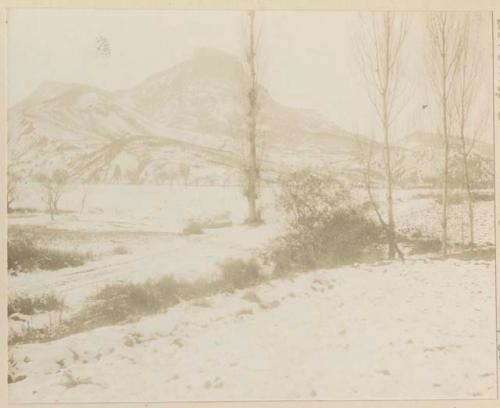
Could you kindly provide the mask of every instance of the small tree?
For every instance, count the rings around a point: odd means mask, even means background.
[[[69,176],[66,170],[59,169],[54,171],[49,175],[41,173],[37,174],[33,179],[40,184],[45,195],[44,199],[51,217],[51,220],[54,220],[54,216],[59,213],[58,204],[60,199],[69,180]]]
[[[188,184],[190,173],[190,167],[188,164],[184,163],[181,163],[179,167],[179,173],[183,181],[183,184],[186,186]]]
[[[12,212],[12,203],[16,200],[18,191],[19,184],[21,181],[21,176],[10,168],[8,168],[7,175],[7,212]]]
[[[15,152],[15,150],[11,144],[12,143],[10,139],[8,139],[8,149],[7,180],[7,210],[8,212],[12,210],[12,204],[17,198],[19,184],[23,181],[25,172],[23,170],[24,165],[29,164],[29,160],[27,157],[32,150],[33,146],[29,146],[24,148],[19,151]]]

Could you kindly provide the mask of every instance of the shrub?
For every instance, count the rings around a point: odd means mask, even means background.
[[[121,245],[113,248],[113,254],[118,255],[125,255],[130,253],[130,250],[126,247]]]
[[[266,254],[266,259],[274,264],[274,274],[279,275],[285,274],[293,270],[306,270],[321,267],[329,267],[359,261],[369,246],[378,244],[381,239],[381,232],[379,227],[369,218],[365,214],[365,210],[353,204],[349,192],[332,177],[317,175],[308,170],[302,170],[287,177],[282,183],[282,189],[278,199],[278,204],[284,211],[287,217],[289,229],[285,235],[281,236]]]
[[[437,238],[418,238],[410,241],[412,248],[412,254],[417,254],[434,253],[440,251],[441,247],[441,240]]]
[[[227,288],[231,290],[245,288],[254,285],[263,279],[260,273],[260,266],[256,259],[252,258],[248,260],[234,259],[231,258],[224,261],[220,266],[222,284]]]
[[[494,201],[495,197],[494,191],[488,192],[489,191],[484,192],[476,191],[477,192],[473,192],[472,195],[474,201]]]
[[[43,270],[55,270],[67,267],[74,267],[83,265],[87,260],[93,259],[93,255],[90,253],[81,253],[76,251],[72,251],[55,249],[40,248],[40,252],[41,256],[39,262],[39,268]]]
[[[472,260],[495,261],[496,250],[494,246],[490,248],[480,248],[472,250],[471,249],[467,250],[457,253],[453,253],[448,256],[451,258],[469,261]]]
[[[13,331],[9,333],[8,338],[8,344],[10,345],[21,344],[50,341],[64,336],[63,332],[58,332],[56,328],[55,330],[48,326],[40,327],[34,327],[28,326],[26,329],[20,332]]]
[[[147,281],[143,283],[119,283],[107,285],[90,298],[86,305],[78,314],[74,320],[73,324],[89,327],[99,326],[118,323],[141,316],[156,313],[165,309],[177,303],[179,299],[176,295],[178,285],[176,281],[169,277],[165,277],[155,282],[153,281]]]
[[[13,239],[8,239],[7,257],[8,267],[9,270],[18,270],[31,271],[37,267],[38,259],[40,258],[39,249],[35,245],[32,238],[27,236],[23,236]]]
[[[183,234],[186,235],[199,234],[203,233],[203,227],[201,223],[199,221],[195,220],[189,220],[186,225],[183,229]]]
[[[450,191],[448,194],[448,203],[454,205],[462,204],[468,200],[467,193],[464,191]],[[483,191],[472,191],[472,199],[474,202],[485,201],[494,201],[494,192]],[[442,202],[442,192],[422,192],[414,195],[413,198],[418,199],[433,199],[436,203],[441,204]]]
[[[8,265],[8,269],[13,271],[30,272],[36,269],[49,270],[55,270],[67,267],[81,266],[88,260],[93,258],[92,254],[88,253],[82,253],[75,251],[71,251],[46,248],[39,246],[33,238],[27,235],[21,235],[17,237],[8,239],[8,247],[7,251]]]
[[[41,295],[18,295],[9,299],[8,304],[8,317],[15,313],[19,313],[27,315],[32,315],[39,312],[52,311],[62,311],[66,306],[64,300],[52,293]]]

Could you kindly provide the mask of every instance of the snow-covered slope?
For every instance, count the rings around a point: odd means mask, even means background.
[[[27,378],[9,386],[9,402],[140,402],[244,400],[429,399],[482,399],[496,397],[496,371],[494,262],[437,261],[408,260],[404,268],[397,262],[322,270],[250,289],[179,304],[163,314],[142,319],[136,323],[103,328],[67,337],[50,343],[15,346],[11,350],[19,375]]]

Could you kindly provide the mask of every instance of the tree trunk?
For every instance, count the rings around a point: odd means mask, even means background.
[[[442,72],[442,109],[443,131],[444,153],[443,187],[442,198],[442,246],[441,251],[444,258],[447,254],[447,226],[448,188],[449,145],[448,128],[448,92],[447,81],[448,77],[447,64],[446,41],[445,31],[443,27],[441,34],[442,54],[441,52]]]
[[[388,130],[386,129],[385,135],[386,169],[387,186],[386,193],[388,216],[388,259],[395,259],[395,248],[396,244],[394,214],[393,209],[392,182],[392,171],[391,166],[390,147],[388,139]]]
[[[82,196],[81,203],[80,213],[81,215],[84,211],[87,198],[87,187],[84,187],[84,192]]]
[[[48,208],[49,206],[49,212],[51,220],[54,221],[54,211],[52,202],[50,199],[49,203]]]
[[[472,248],[474,245],[474,210],[473,203],[472,190],[470,181],[470,177],[467,158],[467,154],[465,150],[465,138],[462,134],[462,153],[464,172],[465,183],[465,187],[467,194],[468,205],[469,227],[469,246]]]
[[[53,203],[53,210],[56,215],[60,214],[59,213],[58,206],[58,202],[59,198],[54,198]]]
[[[393,260],[395,256],[396,245],[395,228],[392,189],[393,185],[392,174],[389,129],[390,125],[389,116],[389,100],[390,72],[392,63],[390,57],[391,28],[388,14],[384,16],[386,29],[385,40],[385,73],[384,88],[382,97],[383,107],[384,148],[386,176],[386,181],[387,185],[386,189],[387,211],[388,221],[387,219],[388,229],[388,259]]]
[[[442,204],[442,246],[441,251],[444,258],[447,254],[447,218],[448,196],[448,176],[449,154],[449,146],[448,141],[446,136],[445,142],[444,163],[444,171],[443,175],[444,179],[443,181]]]
[[[396,241],[395,232],[395,227],[393,205],[392,187],[393,187],[390,146],[389,135],[389,123],[388,114],[387,93],[387,89],[384,93],[383,103],[384,113],[383,125],[384,129],[384,158],[386,174],[386,184],[387,218],[388,257],[391,260],[395,258]]]
[[[364,179],[365,187],[367,191],[370,203],[382,227],[386,233],[388,237],[390,236],[389,227],[385,222],[382,217],[375,199],[374,199],[371,187],[370,175],[369,174],[371,170],[368,168],[364,175]],[[404,255],[398,246],[396,240],[394,240],[394,250],[397,254],[401,261],[405,262]]]
[[[257,158],[257,150],[256,146],[257,130],[256,118],[257,112],[257,90],[255,60],[255,39],[254,24],[255,12],[251,11],[249,14],[250,20],[250,39],[248,59],[250,70],[250,89],[248,93],[249,105],[249,132],[248,136],[249,150],[248,165],[246,170],[247,182],[247,188],[246,195],[248,203],[248,215],[247,222],[250,224],[255,224],[260,222],[260,214],[258,213],[257,204],[258,192],[257,194],[259,173]]]

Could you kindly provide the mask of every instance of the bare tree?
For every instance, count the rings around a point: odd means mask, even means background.
[[[448,207],[448,190],[451,138],[452,103],[451,98],[456,82],[460,58],[463,50],[463,25],[457,15],[446,12],[431,12],[428,17],[427,26],[429,49],[429,56],[428,63],[433,89],[438,103],[440,115],[438,130],[443,146],[442,203],[442,228],[441,249],[443,257],[447,255],[448,227],[447,211]]]
[[[7,211],[8,213],[12,211],[12,205],[17,198],[19,184],[22,179],[19,173],[17,173],[14,167],[9,164],[7,167]]]
[[[45,195],[44,199],[47,205],[48,210],[52,221],[59,212],[58,205],[60,199],[69,180],[69,174],[64,170],[55,170],[52,174],[48,175],[42,173],[35,175],[34,180],[40,184],[43,190]]]
[[[247,118],[248,122],[247,147],[244,169],[245,182],[244,193],[247,199],[248,205],[248,210],[247,223],[252,224],[257,224],[261,222],[261,216],[257,204],[259,192],[260,178],[260,169],[257,156],[257,137],[258,93],[257,70],[257,61],[256,63],[258,40],[255,25],[255,10],[248,11],[248,40],[245,51],[246,61],[248,65],[249,77],[247,96],[248,104],[248,109]]]
[[[23,181],[25,174],[22,169],[24,165],[29,164],[29,158],[27,157],[34,147],[31,145],[20,151],[14,152],[12,148],[10,139],[8,139],[9,149],[9,154],[7,166],[7,210],[8,212],[12,211],[12,205],[18,196],[18,190],[19,184]]]
[[[187,186],[189,181],[190,171],[191,171],[190,166],[186,163],[181,163],[178,170],[179,172],[179,174],[183,182],[184,186]]]
[[[385,171],[386,191],[387,221],[383,220],[380,213],[377,214],[387,234],[389,259],[395,259],[397,245],[396,228],[394,217],[393,192],[393,167],[391,153],[392,126],[405,105],[401,98],[401,49],[408,31],[407,16],[390,12],[381,13],[370,13],[369,20],[364,20],[362,26],[363,30],[358,43],[358,50],[359,64],[364,78],[369,99],[374,107],[383,132],[383,154]]]
[[[471,20],[467,17],[464,22],[462,33],[462,46],[456,84],[454,105],[459,129],[458,135],[459,139],[458,145],[463,167],[463,185],[467,195],[469,227],[469,245],[472,249],[474,245],[474,209],[472,189],[471,158],[471,154],[475,145],[477,133],[482,130],[483,121],[479,118],[474,118],[474,107],[478,101],[478,83],[480,70],[481,58],[475,39],[471,32]]]
[[[80,203],[80,214],[82,214],[84,212],[87,200],[90,187],[88,183],[82,183],[82,195]]]

